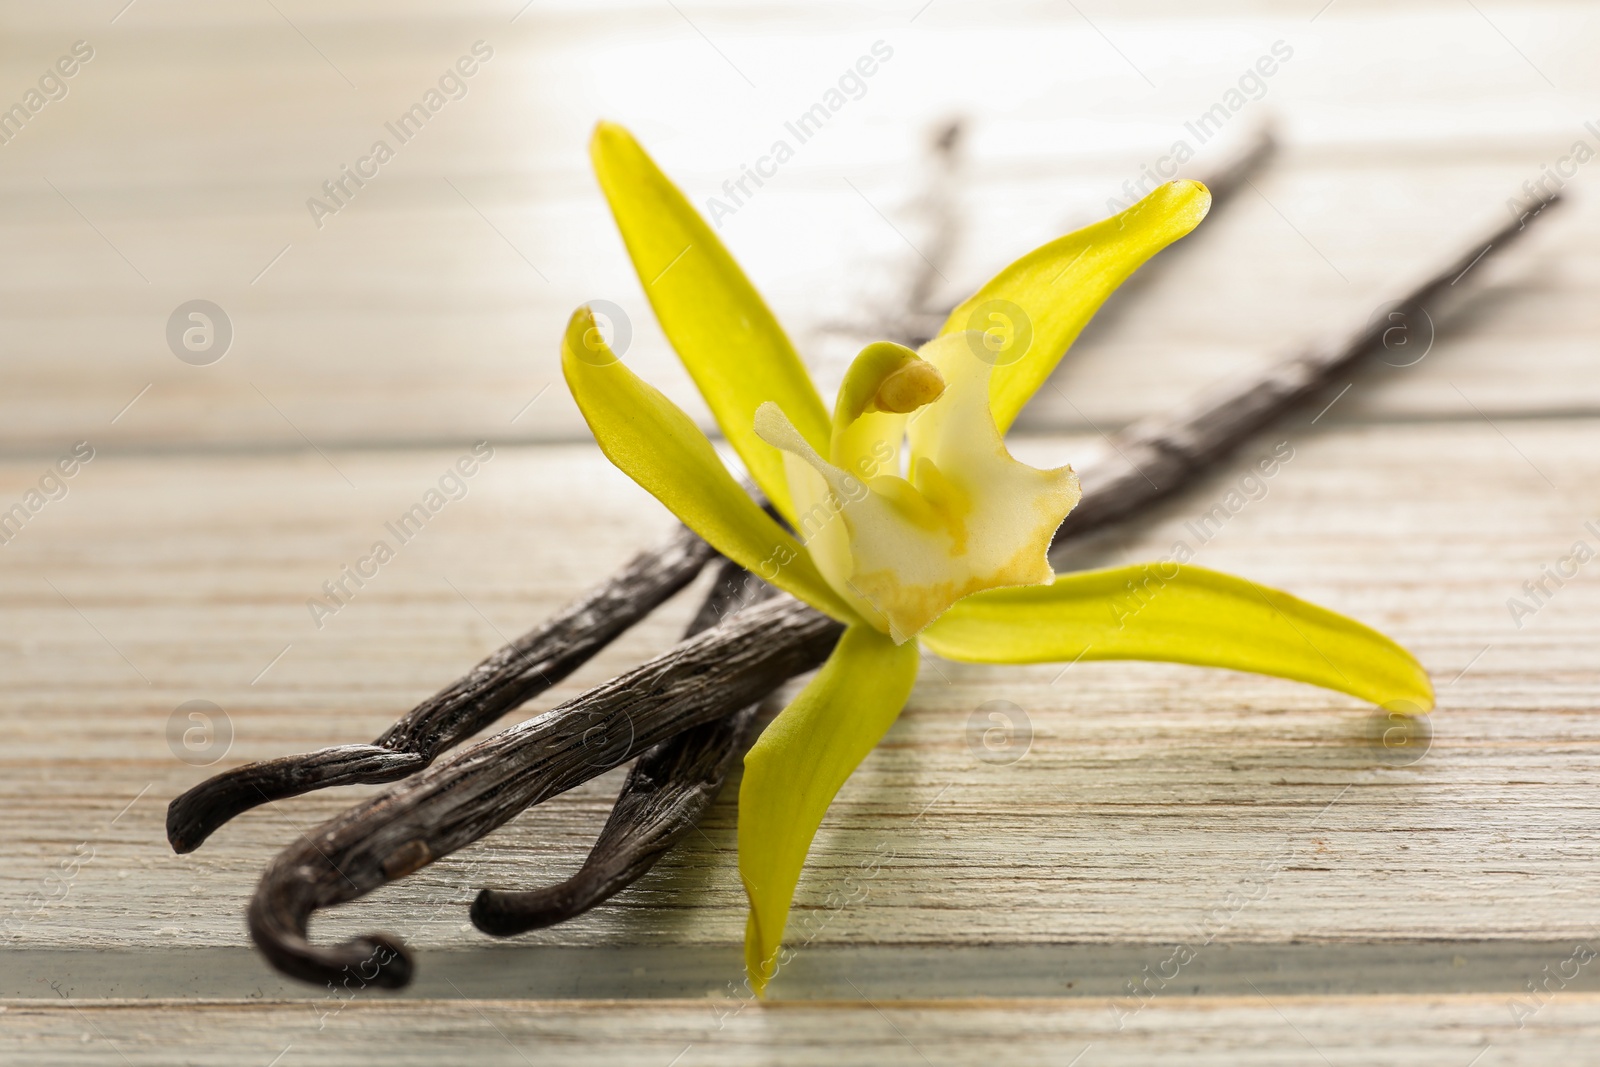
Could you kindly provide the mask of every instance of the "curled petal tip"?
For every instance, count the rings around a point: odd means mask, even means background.
[[[1207,215],[1212,203],[1212,193],[1203,183],[1190,179],[1179,179],[1166,184],[1163,188],[1171,194],[1171,198],[1181,204],[1180,212],[1191,228]]]
[[[633,142],[633,137],[625,127],[613,121],[602,119],[596,122],[591,135],[591,148],[599,148],[603,142],[612,141]]]

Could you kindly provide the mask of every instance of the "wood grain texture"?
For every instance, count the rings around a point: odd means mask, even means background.
[[[800,888],[800,907],[828,918],[828,941],[1143,940],[1176,936],[1231,890],[1241,865],[1290,841],[1330,856],[1274,876],[1271,907],[1246,910],[1233,929],[1242,936],[1574,936],[1584,932],[1597,873],[1584,861],[1594,726],[1593,581],[1584,571],[1518,631],[1504,602],[1586,534],[1600,460],[1583,445],[1589,420],[1522,421],[1497,430],[1476,423],[1285,429],[1293,455],[1195,558],[1291,590],[1381,627],[1415,650],[1442,690],[1432,751],[1413,767],[1387,767],[1358,702],[1288,683],[1160,665],[1109,664],[1007,669],[929,662],[906,714],[841,795]],[[11,543],[8,717],[14,725],[4,782],[16,811],[7,882],[24,894],[85,839],[98,848],[65,901],[28,922],[18,937],[28,944],[238,944],[238,905],[275,847],[362,794],[299,797],[241,816],[197,855],[171,857],[158,848],[163,802],[203,773],[175,758],[164,733],[172,711],[189,698],[215,700],[234,725],[233,761],[334,742],[346,731],[371,735],[418,695],[501,641],[499,635],[613,566],[638,536],[627,514],[669,520],[588,448],[504,450],[460,501],[319,632],[301,598],[349,552],[350,541],[449,459],[448,454],[333,454],[367,488],[353,493],[315,459],[126,459],[84,469],[85,485]],[[556,799],[407,883],[327,916],[323,935],[386,927],[428,946],[477,944],[460,909],[417,909],[417,900],[468,900],[478,885],[534,885],[574,866],[604,818],[607,781]],[[731,789],[698,836],[609,908],[527,939],[526,945],[737,942],[744,910],[732,858]],[[1085,548],[1078,564],[1162,556],[1245,476],[1235,467],[1168,509],[1150,528]],[[535,712],[673,640],[690,602],[681,600],[534,703]],[[980,759],[989,700],[1019,705],[1033,728],[1026,757],[1006,767]],[[894,849],[867,902],[831,913],[822,904],[840,876],[882,847]],[[1039,463],[1081,452],[1085,441],[1024,438],[1017,452]],[[552,539],[572,554],[519,552],[534,518]],[[319,514],[297,534],[272,516]],[[1382,909],[1370,900],[1374,878],[1387,885]]]
[[[0,105],[16,100],[78,38],[97,55],[0,154],[0,506],[16,502],[80,439],[96,456],[0,550],[0,901],[0,1058],[25,1063],[491,1062],[1073,1062],[1299,1063],[1581,1063],[1600,1017],[1588,971],[1518,1029],[1510,1001],[1594,932],[1600,563],[1587,563],[1520,621],[1507,607],[1582,542],[1600,549],[1600,377],[1594,373],[1600,213],[1590,163],[1568,181],[1566,215],[1507,256],[1413,367],[1378,366],[1155,517],[1075,549],[1070,566],[1162,557],[1185,538],[1202,564],[1248,574],[1376,624],[1415,650],[1441,690],[1431,749],[1415,763],[1377,745],[1368,708],[1288,683],[1153,664],[1004,669],[929,663],[906,714],[839,797],[800,885],[793,934],[807,944],[766,1007],[735,1007],[743,907],[734,860],[734,787],[646,879],[575,922],[496,945],[466,922],[477,889],[548,884],[574,871],[604,823],[620,770],[530,811],[481,844],[318,921],[319,941],[385,928],[406,935],[441,981],[408,1000],[320,998],[277,984],[247,947],[242,910],[264,862],[295,836],[372,790],[293,798],[245,815],[190,857],[164,849],[164,804],[218,767],[376,736],[402,712],[671,529],[670,519],[596,455],[557,379],[555,339],[573,304],[610,298],[632,316],[631,364],[679,401],[694,401],[654,325],[584,166],[583,141],[597,116],[627,122],[698,203],[716,193],[877,38],[896,58],[722,230],[826,384],[841,371],[929,238],[914,172],[929,125],[957,112],[969,120],[949,299],[1068,224],[1094,216],[1278,39],[1296,54],[1231,124],[1276,114],[1284,146],[1276,163],[1070,359],[1019,425],[1018,455],[1040,464],[1089,455],[1113,429],[1372,315],[1389,290],[1507,213],[1506,201],[1592,133],[1600,26],[1589,4],[1210,3],[849,5],[588,5],[216,3],[107,1],[0,13]],[[479,38],[496,50],[469,88],[319,230],[304,203]],[[496,457],[320,629],[306,606],[481,438]],[[704,589],[697,585],[528,707],[542,711],[672,644]],[[174,360],[162,335],[171,310],[196,296],[223,304],[237,328],[233,349],[209,368]],[[1211,936],[1216,946],[1118,1032],[1113,1005],[1178,946]],[[232,743],[211,745],[180,705],[214,702]],[[1282,440],[1294,451],[1269,480],[1245,481],[1249,461]]]
[[[687,22],[667,6],[622,4],[614,21],[569,9],[511,17],[491,3],[448,9],[421,3],[402,16],[375,5],[267,7],[188,1],[106,22],[20,16],[15,47],[0,56],[0,83],[24,88],[77,37],[101,52],[8,146],[0,298],[8,323],[0,444],[37,450],[100,431],[147,384],[151,390],[117,423],[120,440],[165,448],[473,440],[583,440],[583,425],[559,383],[556,339],[573,306],[590,299],[617,301],[633,321],[630,362],[677,401],[705,414],[656,329],[587,169],[583,142],[598,116],[627,121],[699,205],[756,157],[877,38],[898,50],[861,98],[726,222],[721,232],[825,380],[837,377],[864,339],[848,329],[890,296],[927,230],[908,180],[928,125],[958,110],[975,124],[962,198],[968,208],[945,298],[956,299],[1015,256],[1091,216],[1175,142],[1279,38],[1298,51],[1202,152],[1215,149],[1260,116],[1283,116],[1285,152],[1255,192],[1215,219],[1180,271],[1059,382],[1078,412],[1046,394],[1034,425],[1115,427],[1273,355],[1306,334],[1366,321],[1391,289],[1454,248],[1464,234],[1507,218],[1504,203],[1587,133],[1584,112],[1547,86],[1470,6],[1427,3],[1408,11],[1356,6],[1314,23],[1249,2],[1174,21],[1173,7],[1154,2],[1080,15],[1037,3],[942,5],[914,23],[771,3],[743,18],[713,7]],[[1586,288],[1600,272],[1597,208],[1584,206],[1538,257],[1508,266],[1492,321],[1460,338],[1450,372],[1421,371],[1505,412],[1600,407],[1581,339],[1595,324]],[[305,205],[478,39],[497,50],[468,87],[335,215],[315,225]],[[1541,5],[1513,38],[1571,92],[1594,88],[1585,46],[1597,33],[1583,3]],[[162,331],[175,306],[198,296],[219,302],[236,323],[234,349],[219,364],[196,369],[169,358]],[[1456,394],[1415,387],[1368,399],[1371,415],[1459,412]],[[1499,382],[1505,345],[1536,352],[1550,374]],[[1138,64],[1163,89],[1154,95],[1098,33],[1110,19]],[[709,36],[740,68],[761,65],[756,92],[706,44]],[[960,58],[980,54],[1007,60],[950,76]]]
[[[1066,1000],[875,1003],[856,999],[820,1004],[756,1005],[740,1011],[734,1001],[636,1003],[439,1000],[395,1006],[363,999],[326,1005],[165,1004],[13,1005],[0,1032],[0,1048],[39,1065],[103,1063],[117,1052],[130,1064],[270,1062],[273,1056],[326,1064],[433,1064],[441,1056],[484,1065],[540,1063],[634,1067],[765,1064],[824,1067],[841,1062],[905,1065],[1064,1063],[1134,1065],[1196,1059],[1247,1065],[1375,1065],[1416,1067],[1473,1062],[1521,1065],[1584,1061],[1600,1032],[1600,996],[1568,993],[1552,1001],[1520,1031],[1511,1021],[1502,998],[1475,996],[1409,996],[1374,998],[1209,998],[1158,1004],[1118,1030],[1104,1007]]]

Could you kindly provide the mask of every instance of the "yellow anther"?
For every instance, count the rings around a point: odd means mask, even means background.
[[[903,414],[910,413],[936,400],[943,394],[946,384],[938,369],[928,361],[919,358],[907,362],[883,380],[876,391],[869,409]]]

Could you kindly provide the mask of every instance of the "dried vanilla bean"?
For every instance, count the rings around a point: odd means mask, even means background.
[[[530,806],[588,780],[628,759],[630,753],[757,703],[789,678],[822,664],[844,627],[788,596],[755,605],[710,630],[556,708],[452,754],[301,837],[277,856],[260,881],[247,916],[252,937],[269,961],[283,973],[321,984],[355,971],[372,984],[392,988],[407,984],[414,968],[399,940],[380,933],[328,948],[312,945],[305,936],[313,911],[360,897],[484,836]]]
[[[428,766],[437,756],[563,679],[632,625],[690,583],[717,553],[694,533],[680,526],[661,547],[638,553],[623,568],[555,616],[489,656],[467,674],[416,707],[371,744],[349,744],[244,765],[216,775],[175,798],[168,807],[167,834],[175,853],[189,853],[228,820],[261,804],[330,786],[390,783]]]
[[[1384,334],[1394,326],[1390,316],[1376,317],[1337,343],[1315,345],[1256,374],[1204,393],[1185,410],[1143,418],[1111,436],[1108,449],[1094,462],[1079,467],[1084,496],[1057,531],[1057,541],[1115,522],[1179,490],[1197,474],[1226,456],[1258,430],[1323,389],[1367,355],[1383,347]],[[1562,199],[1557,193],[1537,200],[1520,218],[1513,219],[1488,237],[1475,242],[1390,305],[1408,326],[1492,254],[1513,242],[1529,224]]]
[[[580,870],[561,883],[529,891],[482,890],[471,907],[471,919],[480,930],[500,937],[559,924],[603,902],[644,875],[678,841],[696,827],[750,741],[759,706],[754,703],[723,718],[686,730],[646,751],[631,767],[611,814]],[[727,614],[770,597],[777,591],[736,564],[724,560],[715,587],[685,634],[689,638],[717,624]]]

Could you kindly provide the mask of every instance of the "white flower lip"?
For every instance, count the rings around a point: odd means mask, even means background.
[[[1018,462],[1007,452],[990,408],[989,381],[994,365],[977,357],[967,333],[954,333],[929,342],[917,354],[930,365],[927,370],[898,371],[886,381],[905,375],[908,397],[932,394],[932,401],[913,407],[891,389],[891,406],[912,408],[909,412],[865,413],[859,418],[879,418],[897,453],[902,433],[910,447],[906,469],[859,476],[847,468],[852,458],[835,446],[831,462],[807,442],[775,403],[763,404],[756,413],[755,428],[761,439],[801,461],[788,467],[790,490],[801,513],[819,505],[842,520],[842,531],[819,528],[808,542],[826,579],[871,622],[900,642],[908,640],[962,598],[990,588],[1047,584],[1055,578],[1046,555],[1054,531],[1082,494],[1070,466],[1041,471]],[[852,418],[833,427],[836,446],[860,421]]]

